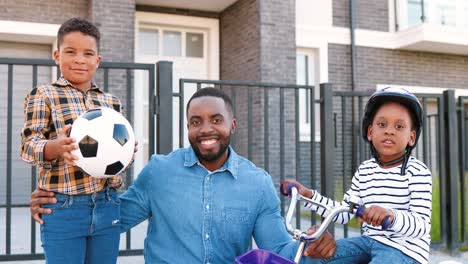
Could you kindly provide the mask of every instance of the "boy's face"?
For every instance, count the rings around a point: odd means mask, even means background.
[[[99,65],[101,58],[98,54],[96,39],[92,36],[86,35],[80,32],[72,32],[65,35],[62,42],[59,46],[59,50],[54,51],[54,58],[56,63],[60,68],[63,75],[67,80],[77,88],[84,91],[91,87],[91,81]]]
[[[236,122],[231,113],[227,108],[223,99],[211,96],[204,96],[193,99],[190,104],[187,113],[187,121],[188,135],[190,143],[197,155],[201,163],[208,169],[215,170],[222,166],[228,157],[228,147],[230,143],[230,137],[236,126]]]
[[[372,124],[368,127],[367,136],[368,139],[375,148],[379,155],[381,162],[386,162],[394,160],[400,157],[404,154],[407,145],[412,146],[415,144],[416,132],[412,127],[412,121],[408,109],[404,106],[398,103],[390,102],[382,105],[375,114]]]

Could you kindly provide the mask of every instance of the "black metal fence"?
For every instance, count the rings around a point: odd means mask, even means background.
[[[19,154],[20,133],[23,123],[23,101],[28,92],[38,84],[49,83],[61,75],[53,60],[29,59],[0,58],[0,92],[3,96],[0,108],[0,124],[3,128],[0,133],[0,182],[0,214],[3,218],[1,222],[2,243],[5,247],[0,249],[0,261],[17,260],[42,259],[44,257],[36,242],[38,238],[38,226],[29,215],[29,198],[31,191],[36,188],[37,174],[36,169],[21,161]],[[134,124],[133,76],[135,71],[143,71],[148,73],[149,90],[154,91],[155,64],[119,63],[102,62],[96,76],[97,83],[106,91],[110,91],[121,99],[125,110],[126,117],[130,123]],[[22,243],[21,250],[11,248],[16,233],[24,233],[25,226],[18,226],[18,222],[26,224],[29,220],[30,236],[18,238]],[[126,236],[125,249],[120,251],[120,255],[129,255],[142,254],[142,249],[133,249],[131,242],[131,232],[127,232]],[[123,175],[127,187],[132,181],[134,171],[130,170]],[[29,250],[25,245],[24,241],[29,239]],[[15,231],[14,227],[24,230],[20,232]]]
[[[370,157],[368,147],[360,137],[360,121],[365,103],[371,92],[355,92],[333,91],[331,84],[323,84],[319,87],[303,85],[181,79],[177,84],[173,83],[172,62],[159,62],[156,67],[152,64],[102,63],[98,79],[102,85],[124,100],[127,117],[134,125],[133,79],[134,71],[139,70],[148,72],[149,129],[149,142],[148,153],[168,153],[175,148],[188,145],[185,127],[185,106],[192,93],[201,87],[212,86],[225,90],[231,97],[238,128],[231,142],[237,152],[271,173],[277,186],[284,178],[295,178],[329,196],[340,199],[349,186],[354,171],[361,162]],[[466,181],[468,173],[467,97],[459,97],[457,102],[452,90],[441,94],[418,94],[424,109],[424,128],[419,142],[413,154],[426,163],[433,173],[434,187],[432,226],[435,240],[433,245],[447,247],[453,251],[462,243],[468,243]],[[22,98],[14,97],[18,90],[14,83],[14,68],[28,66],[30,74],[25,76],[32,81],[30,87],[37,85],[40,67],[46,67],[50,78],[56,71],[53,61],[8,59],[2,58],[0,62],[7,70],[7,90],[6,103],[0,103],[0,107],[4,106],[5,110],[0,109],[0,126],[7,128],[0,133],[1,146],[0,164],[6,164],[0,171],[5,177],[0,176],[0,186],[5,186],[0,192],[0,212],[4,212],[5,226],[4,233],[5,249],[0,249],[0,260],[38,259],[44,257],[38,250],[36,225],[29,217],[28,202],[30,191],[35,188],[36,171],[30,169],[20,183],[14,183],[18,176],[12,173],[17,170],[18,156],[13,154],[17,144],[13,141],[20,136],[16,127],[22,126]],[[14,210],[24,210],[30,222],[30,249],[20,253],[12,252],[11,245]],[[305,228],[320,219],[297,209],[296,224]],[[120,251],[120,255],[142,254],[142,250],[132,247],[131,233],[127,233],[125,249]],[[330,230],[337,236],[352,236],[359,229],[337,226]],[[134,176],[131,170],[126,177],[127,187]],[[16,185],[24,185],[29,188],[18,189]],[[288,201],[282,200],[282,210]],[[18,193],[22,193],[21,197],[17,198]]]

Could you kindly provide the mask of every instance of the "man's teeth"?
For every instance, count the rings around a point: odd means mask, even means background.
[[[201,144],[204,145],[214,144],[217,140],[215,139],[211,139],[209,140],[205,140],[201,141]]]

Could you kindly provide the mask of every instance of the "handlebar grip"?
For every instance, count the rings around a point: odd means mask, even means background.
[[[284,196],[289,196],[291,193],[291,188],[295,187],[295,188],[299,190],[299,189],[298,185],[294,183],[291,183],[287,185],[286,190],[286,192],[283,188],[283,184],[280,185],[280,193]]]
[[[386,230],[390,227],[391,223],[390,216],[388,215],[384,217],[381,227],[382,227],[382,230]],[[359,206],[356,211],[355,215],[360,218],[361,217],[363,216],[365,208],[364,206]]]
[[[365,208],[364,206],[359,206],[357,209],[355,214],[357,218],[358,217],[359,218],[363,216]]]
[[[388,215],[384,217],[381,227],[382,227],[382,230],[387,230],[390,226],[392,224],[390,218],[390,216]]]

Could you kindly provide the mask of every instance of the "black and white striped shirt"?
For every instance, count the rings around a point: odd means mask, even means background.
[[[432,196],[432,178],[431,173],[424,163],[411,156],[408,162],[405,175],[401,176],[401,165],[385,169],[380,167],[374,159],[367,160],[360,165],[353,178],[351,188],[345,193],[343,202],[339,203],[323,196],[314,190],[313,200],[329,207],[334,207],[342,204],[347,205],[347,199],[350,195],[359,196],[366,207],[377,205],[392,210],[395,216],[393,224],[385,231],[379,228],[363,223],[363,234],[400,251],[421,263],[428,263],[430,240]],[[349,213],[344,213],[336,216],[335,222],[345,224],[354,216]],[[324,209],[306,202],[305,207],[315,211],[324,217],[329,213]]]

